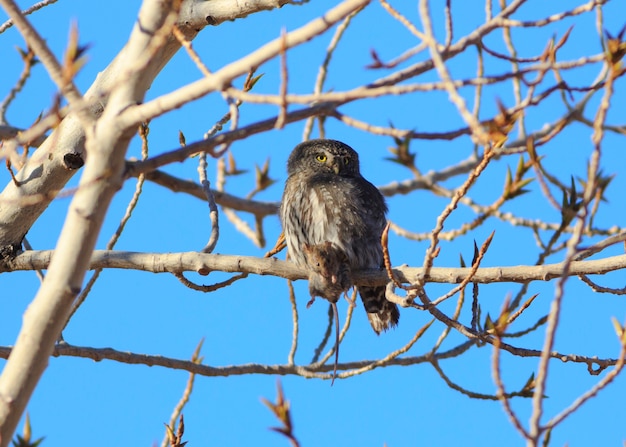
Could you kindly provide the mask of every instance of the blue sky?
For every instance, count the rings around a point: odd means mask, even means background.
[[[274,277],[251,277],[217,293],[203,294],[186,289],[173,276],[108,269],[63,334],[70,344],[187,359],[202,338],[205,365],[285,364],[291,344],[291,314],[285,281]],[[471,399],[449,388],[428,363],[405,367],[393,366],[337,382],[288,376],[279,378],[291,404],[295,433],[302,446],[325,445],[381,446],[523,444],[498,402]],[[45,436],[44,446],[88,443],[93,446],[150,445],[161,440],[164,427],[185,386],[189,373],[154,367],[63,357],[52,359],[28,407],[35,436]],[[270,374],[221,378],[197,377],[192,398],[184,412],[188,445],[289,445],[269,428],[278,424],[259,399],[275,399],[277,377]],[[29,17],[57,55],[62,55],[71,21],[77,21],[81,43],[89,43],[88,62],[75,81],[83,93],[124,44],[141,2],[83,2],[62,0]],[[118,250],[153,252],[198,251],[205,245],[209,232],[208,208],[204,202],[147,182],[135,213],[118,244]],[[338,91],[376,80],[389,72],[367,70],[372,47],[386,61],[419,42],[374,2],[356,19],[334,57],[326,87]],[[280,35],[281,29],[293,30],[323,13],[336,2],[320,1],[257,14],[202,31],[193,45],[210,69],[217,69]],[[568,284],[555,349],[564,353],[617,357],[620,348],[609,318],[624,319],[624,303],[616,296],[595,294],[574,278]],[[452,130],[465,125],[444,92],[434,92],[359,101],[340,108],[342,112],[373,124],[431,132]],[[287,155],[302,138],[303,122],[235,143],[231,149],[246,175],[228,179],[227,191],[244,197],[254,186],[254,166],[270,158],[270,175],[278,182],[257,196],[258,200],[278,201],[282,192]],[[626,381],[621,377],[562,424],[552,435],[552,445],[617,445],[626,438],[620,416]],[[480,244],[493,229],[497,233],[483,266],[532,265],[539,254],[531,231],[492,220],[454,243],[444,242],[435,266],[458,267],[459,254],[471,261],[474,239]],[[189,142],[196,141],[228,110],[220,94],[213,94],[152,121],[149,135],[151,156],[177,148],[179,129]],[[403,309],[398,329],[376,337],[359,305],[340,351],[340,361],[377,359],[404,345],[431,317],[423,312]],[[552,35],[560,38],[571,25],[575,25],[567,45],[558,54],[566,61],[601,52],[592,13],[538,29],[513,29],[513,39],[522,57],[539,55]],[[345,141],[360,152],[363,175],[379,187],[411,177],[410,171],[384,160],[393,141],[388,137],[375,136],[328,120],[327,136]],[[19,331],[22,315],[40,285],[33,271],[0,275],[0,346],[12,345]],[[575,124],[544,149],[545,164],[563,180],[584,175],[591,145],[589,128]],[[587,373],[585,365],[551,362],[545,409],[547,417],[554,416],[600,379]],[[424,191],[389,198],[390,219],[413,232],[429,232],[447,201]],[[453,381],[477,393],[493,394],[496,390],[491,375],[491,346],[485,346],[439,364]],[[616,176],[607,194],[608,203],[595,220],[598,227],[624,226],[623,139],[607,133],[603,151],[603,167]],[[50,106],[56,91],[41,65],[37,65],[29,82],[7,113],[9,124],[25,128]],[[296,286],[301,334],[295,362],[306,365],[326,328],[327,305],[320,299],[308,310],[306,281],[297,281]],[[290,92],[305,93],[311,90],[333,31],[288,53]],[[449,141],[414,141],[411,147],[422,172],[441,169],[468,157],[474,148],[467,137]],[[54,249],[70,199],[56,199],[26,236],[35,249]],[[156,79],[146,98],[151,99],[202,77],[182,50]],[[517,157],[495,161],[469,194],[482,204],[492,203],[501,191],[507,166],[515,167]],[[23,68],[14,45],[25,46],[14,27],[0,36],[4,63],[0,91],[3,98]],[[534,182],[530,187],[533,192],[504,207],[522,216],[559,222],[559,213],[548,205]],[[262,256],[266,249],[259,249],[233,228],[222,214],[217,253]],[[455,40],[476,28],[484,19],[483,2],[453,2]],[[537,368],[538,361],[504,355],[502,368],[507,389],[519,389]],[[421,266],[427,243],[408,241],[392,234],[390,244],[393,263]],[[131,178],[114,199],[97,246],[102,249],[120,220],[136,185]],[[526,112],[526,127],[532,132],[565,113],[558,94]],[[529,294],[540,293],[539,298],[514,328],[520,331],[548,312],[555,283],[532,283]],[[514,283],[481,287],[482,315],[497,313],[506,294],[520,290]],[[526,21],[572,7],[577,1],[545,2],[533,0],[515,17]],[[496,99],[513,104],[511,85],[485,88],[480,118],[492,117]],[[279,64],[274,59],[259,69],[264,75],[254,91],[278,93]],[[614,0],[605,7],[605,27],[615,35],[624,24],[625,5]],[[448,62],[453,77],[475,76],[475,51]],[[275,115],[275,106],[243,105],[242,125]],[[587,86],[601,69],[598,64],[566,73],[569,84]],[[444,327],[436,323],[407,355],[422,355],[430,349]],[[608,122],[622,125],[623,84],[618,83]],[[185,179],[197,180],[195,159],[164,169]],[[444,39],[442,0],[430,4],[438,39]],[[544,328],[515,342],[523,347],[541,349]],[[281,230],[276,215],[265,220],[267,244],[272,245]],[[491,75],[510,71],[510,64],[489,57],[484,68]],[[513,406],[525,424],[532,410],[530,400],[513,399]],[[461,206],[446,224],[455,229],[474,214]],[[395,5],[421,28],[414,1]],[[506,53],[499,31],[484,40],[489,47]],[[208,277],[187,276],[206,285],[228,277],[215,272]],[[601,283],[622,288],[624,275],[616,272]],[[464,338],[453,332],[441,349],[456,347]],[[436,297],[451,287],[431,284],[427,292]],[[466,302],[460,321],[470,324],[470,302]],[[134,139],[128,157],[140,157],[140,144]],[[433,71],[409,82],[436,81]],[[587,117],[592,119],[600,94],[590,102]],[[471,106],[473,88],[461,91]],[[452,313],[455,301],[443,304],[442,311]],[[0,184],[10,181],[6,171],[0,170]],[[444,186],[457,187],[463,179],[455,178]],[[562,253],[549,257],[549,263],[562,261]],[[345,316],[347,304],[340,301],[340,316]],[[209,176],[215,172],[215,161],[210,161]]]

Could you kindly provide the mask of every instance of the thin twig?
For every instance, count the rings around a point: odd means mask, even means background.
[[[321,94],[324,86],[330,63],[333,54],[342,37],[353,19],[358,13],[362,11],[365,5],[350,14],[338,25],[332,38],[326,50],[324,61],[323,61],[318,70],[316,81],[314,86],[313,93],[317,95]],[[312,132],[314,117],[309,117],[305,123],[303,134],[303,141],[309,140]]]
[[[201,183],[207,199],[210,212],[210,216],[211,230],[210,237],[205,247],[201,251],[204,253],[212,253],[216,245],[219,238],[219,216],[215,198],[212,192],[210,183],[207,178],[206,167],[207,169],[206,153],[199,154],[198,170],[200,185]]]
[[[289,299],[291,308],[292,316],[292,323],[293,327],[292,332],[292,341],[288,356],[288,360],[287,361],[289,365],[295,365],[295,356],[297,351],[299,334],[299,319],[296,300],[295,291],[292,281],[287,281],[289,292]]]
[[[276,121],[275,128],[280,130],[285,126],[288,102],[286,98],[288,90],[288,69],[286,55],[287,50],[286,35],[286,31],[283,27],[281,34],[280,67],[281,82],[280,85],[280,94],[281,102],[278,117]]]
[[[183,394],[174,409],[170,418],[169,427],[174,427],[177,419],[181,418],[182,411],[190,399],[196,374],[191,371]],[[198,344],[190,360],[193,363],[201,364],[203,359],[203,358],[199,356],[204,340],[203,338]],[[169,439],[167,431],[161,443],[161,447],[167,447]]]
[[[32,14],[32,13],[49,5],[57,2],[59,0],[43,0],[22,11],[22,15],[26,16]],[[14,25],[13,20],[9,19],[0,26],[0,34],[4,32],[8,29]]]

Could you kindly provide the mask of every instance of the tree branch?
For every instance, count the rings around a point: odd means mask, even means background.
[[[94,250],[88,269],[110,268],[139,270],[154,273],[172,273],[197,272],[204,274],[216,271],[276,276],[291,280],[305,279],[309,276],[306,270],[298,268],[293,263],[275,258],[261,258],[231,255],[206,254],[198,252],[166,253],[150,253]],[[563,276],[563,262],[554,264],[502,267],[481,267],[472,274],[472,268],[453,268],[433,267],[426,277],[426,282],[459,284],[471,275],[471,282],[487,284],[497,282],[525,283],[529,281],[548,281]],[[569,276],[596,274],[604,274],[614,271],[626,269],[626,254],[596,260],[574,261],[570,263]],[[47,269],[55,252],[51,250],[44,251],[27,251],[0,266],[0,272]],[[356,284],[373,286],[386,284],[389,280],[385,271],[368,270],[352,273]],[[414,283],[424,269],[420,268],[402,266],[392,269],[397,278],[404,283]]]
[[[101,118],[93,125],[86,128],[86,144],[90,154],[76,194],[71,202],[69,211],[58,241],[56,253],[40,289],[24,315],[23,322],[17,341],[0,377],[0,447],[7,447],[24,410],[36,385],[47,366],[49,357],[70,313],[75,298],[80,291],[91,255],[110,202],[122,184],[126,150],[135,129],[120,126],[119,113],[130,103],[142,98],[145,91],[142,81],[145,67],[126,73],[127,81],[113,90],[110,101]],[[121,61],[122,66],[134,67],[147,50],[152,50],[159,34],[174,5],[156,0],[145,0]]]
[[[0,203],[8,206],[0,206],[0,247],[13,247],[12,253],[18,250],[24,236],[54,198],[77,171],[66,162],[68,157],[83,158],[85,145],[85,133],[75,115],[71,114],[65,118],[55,130],[29,159],[25,165],[15,176],[20,181],[17,185],[11,180],[0,194]],[[189,42],[207,25],[213,25],[243,17],[259,11],[280,7],[291,2],[286,0],[258,0],[254,2],[236,2],[232,0],[184,0],[182,4],[178,20],[176,25]],[[87,113],[96,119],[101,115],[108,101],[110,92],[128,76],[124,62],[128,52],[127,44],[110,64],[99,75],[84,96],[84,102],[88,108]],[[166,41],[164,46],[148,61],[138,85],[141,91],[145,93],[161,70],[181,47],[179,41],[172,37]],[[28,144],[18,135],[13,142],[17,146]],[[32,196],[38,199],[23,205],[23,198]]]
[[[316,373],[327,373],[333,370],[333,365],[317,363],[305,366],[297,365],[283,365],[249,364],[218,367],[201,364],[192,361],[169,358],[158,355],[139,354],[121,351],[111,348],[98,348],[70,345],[66,343],[60,343],[55,346],[51,355],[57,357],[65,356],[85,358],[97,361],[110,360],[128,364],[139,364],[149,366],[158,366],[185,371],[206,377],[223,377],[249,374],[284,375],[299,375],[305,377],[317,377]],[[447,351],[416,356],[395,358],[388,360],[384,366],[406,366],[453,358],[465,352],[475,344],[475,340],[469,340]],[[610,358],[602,359],[574,354],[564,354],[557,352],[553,352],[550,357],[563,362],[582,363],[588,365],[596,365],[600,370],[617,364],[618,360]],[[363,369],[379,361],[377,360],[361,360],[352,362],[338,363],[337,370]],[[539,357],[541,351],[521,349],[513,354],[525,357]],[[0,347],[0,358],[9,358],[12,347]],[[327,378],[326,374],[318,377]]]

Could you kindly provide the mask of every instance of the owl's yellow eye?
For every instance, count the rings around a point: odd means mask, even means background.
[[[350,159],[346,157],[343,159],[344,165],[348,165],[350,163]]]
[[[324,154],[320,154],[316,155],[316,160],[322,163],[326,162],[327,160],[327,156]]]

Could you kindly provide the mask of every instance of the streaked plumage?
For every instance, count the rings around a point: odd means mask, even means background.
[[[358,154],[344,143],[334,140],[311,140],[300,144],[292,152],[288,161],[288,176],[282,201],[280,215],[290,258],[294,263],[313,272],[313,289],[317,295],[336,302],[337,283],[328,282],[328,277],[315,272],[316,267],[308,262],[305,247],[321,246],[330,242],[330,252],[339,250],[339,257],[346,258],[350,271],[383,267],[383,256],[380,238],[386,223],[385,215],[387,210],[384,198],[377,188],[361,176]],[[378,333],[396,325],[399,318],[399,313],[396,305],[385,299],[385,286],[375,287],[358,286],[358,290],[373,329]],[[351,279],[347,280],[340,273],[341,281],[348,281],[352,286]],[[346,284],[339,284],[340,289]]]

